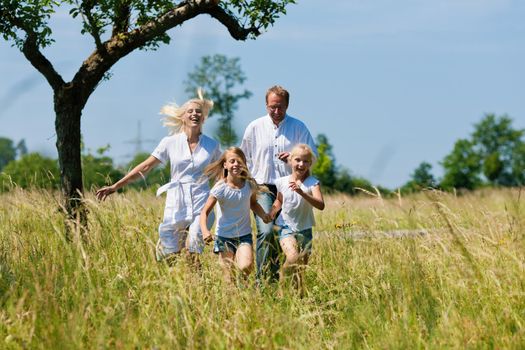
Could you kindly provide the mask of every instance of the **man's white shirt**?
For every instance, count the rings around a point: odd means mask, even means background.
[[[287,114],[277,127],[268,114],[251,122],[247,127],[240,146],[247,158],[247,164],[251,174],[259,184],[274,184],[278,178],[291,174],[291,170],[290,166],[278,158],[279,153],[284,152],[290,152],[294,146],[300,143],[307,144],[317,157],[317,151],[314,140],[305,124],[301,121],[288,115]]]

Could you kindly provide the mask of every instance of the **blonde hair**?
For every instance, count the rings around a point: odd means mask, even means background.
[[[251,175],[247,167],[247,163],[245,155],[243,151],[238,147],[230,147],[224,151],[220,158],[216,161],[207,166],[204,170],[204,175],[215,182],[224,181],[228,175],[228,171],[224,167],[228,154],[232,153],[240,158],[241,162],[241,178],[246,181],[247,181],[252,191],[256,191],[259,192],[263,190],[259,186],[255,180]]]
[[[316,157],[311,148],[306,144],[301,143],[296,145],[295,145],[290,152],[289,158],[288,159],[290,163],[292,159],[292,158],[300,153],[305,153],[307,154],[310,161],[310,167],[308,170],[308,175],[310,175],[311,171],[311,169],[316,161]]]
[[[170,130],[169,135],[177,134],[183,131],[184,124],[182,118],[188,108],[189,105],[193,103],[197,104],[201,108],[203,117],[203,123],[207,119],[208,115],[214,104],[212,100],[204,99],[203,95],[203,91],[200,87],[197,91],[197,97],[189,100],[179,107],[175,102],[168,104],[162,107],[160,113],[165,116],[163,119],[163,126],[167,127]]]

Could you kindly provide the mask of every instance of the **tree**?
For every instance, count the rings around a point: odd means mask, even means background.
[[[323,134],[319,134],[316,138],[316,144],[318,153],[318,157],[313,167],[312,172],[320,181],[324,188],[328,190],[333,190],[336,183],[336,167],[335,158],[332,151],[332,146],[329,142],[327,136]]]
[[[339,167],[336,163],[335,157],[332,150],[333,146],[330,144],[327,136],[323,134],[318,134],[316,137],[316,144],[318,152],[317,160],[312,169],[312,174],[319,179],[324,191],[333,192],[333,191],[347,193],[354,195],[359,189],[357,188],[372,192],[377,191],[371,183],[371,182],[361,177],[357,177],[350,174],[349,170],[343,167]],[[383,188],[378,188],[382,193],[386,193],[389,191]]]
[[[21,139],[17,144],[16,149],[18,157],[20,157],[28,153],[27,147],[25,141],[25,139]]]
[[[124,176],[124,173],[116,169],[115,169],[112,158],[103,155],[109,148],[109,144],[108,146],[99,148],[94,155],[89,152],[86,154],[82,155],[83,178],[83,182],[87,188],[97,188],[114,183]]]
[[[57,188],[59,183],[59,172],[56,160],[42,156],[38,153],[30,153],[21,157],[20,159],[12,161],[6,166],[5,166],[1,175],[0,186],[3,191],[10,189],[14,185],[23,188]]]
[[[419,191],[426,188],[434,188],[437,186],[437,182],[431,172],[432,165],[426,162],[422,162],[414,171],[411,175],[411,180],[404,185],[401,189],[404,192],[414,192]]]
[[[482,183],[479,175],[481,168],[479,155],[474,151],[474,145],[471,141],[464,139],[460,139],[455,143],[453,151],[448,155],[447,155],[442,163],[445,171],[441,184],[444,189],[450,189],[454,188],[471,190],[476,188]]]
[[[341,168],[336,174],[336,180],[334,186],[335,191],[344,193],[355,194],[356,192],[355,186],[356,188],[355,177],[351,176],[349,170],[345,168]]]
[[[202,87],[210,99],[214,101],[214,107],[210,113],[210,117],[216,114],[220,115],[219,121],[219,125],[215,134],[221,145],[227,147],[238,143],[238,137],[232,126],[232,122],[235,112],[238,108],[238,101],[251,97],[252,93],[247,90],[237,94],[232,91],[237,84],[242,85],[246,79],[239,63],[240,58],[229,58],[223,55],[217,54],[213,56],[205,56],[201,58],[200,64],[195,67],[194,71],[188,74],[188,79],[184,83],[186,87],[185,91],[190,94],[194,94],[198,87]]]
[[[172,0],[146,1],[134,0],[130,1],[114,0],[99,1],[95,0],[69,0],[59,1],[37,0],[0,0],[0,32],[5,40],[11,41],[23,53],[25,57],[45,78],[53,90],[54,109],[56,115],[55,124],[59,162],[61,185],[69,218],[73,219],[79,216],[83,224],[87,221],[86,212],[81,200],[83,189],[80,146],[81,132],[80,124],[82,111],[92,93],[103,79],[108,77],[109,70],[122,58],[137,49],[154,49],[162,43],[169,43],[170,39],[166,32],[171,29],[197,16],[207,14],[225,26],[235,40],[244,40],[258,37],[263,29],[267,29],[282,14],[286,14],[286,6],[296,0],[261,1],[257,0],[194,0],[178,1]],[[65,81],[41,50],[53,43],[52,32],[49,22],[51,16],[56,14],[60,8],[69,10],[69,14],[74,18],[80,18],[82,25],[81,33],[91,35],[95,47],[92,53],[82,63],[71,81]]]
[[[413,174],[411,175],[412,179],[415,183],[423,188],[435,187],[436,183],[435,179],[431,172],[432,165],[426,162],[422,162],[415,170]]]
[[[488,114],[477,124],[475,124],[475,129],[472,135],[472,142],[482,164],[482,169],[485,176],[492,184],[506,186],[514,186],[519,185],[519,174],[515,173],[516,167],[515,162],[519,160],[519,151],[517,155],[515,150],[519,150],[524,142],[522,138],[525,133],[524,129],[515,130],[512,126],[512,119],[506,115],[498,117],[493,114]]]
[[[360,191],[364,190],[370,192],[375,193],[376,189],[369,180],[359,176],[351,175],[349,170],[343,167],[339,167],[335,175],[335,181],[333,189],[338,192],[347,193],[353,195],[360,193]],[[386,189],[378,188],[382,194],[387,192]]]
[[[9,162],[14,160],[16,156],[16,149],[13,145],[13,141],[11,139],[3,137],[0,137],[0,172]]]
[[[519,186],[525,186],[525,142],[522,142],[514,148],[513,153],[512,160],[513,158],[512,167],[512,175],[516,185]]]

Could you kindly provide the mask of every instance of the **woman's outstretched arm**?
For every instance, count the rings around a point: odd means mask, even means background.
[[[144,178],[149,171],[160,163],[160,160],[150,155],[146,160],[139,164],[121,179],[112,185],[103,187],[99,189],[96,193],[96,197],[100,200],[105,200],[108,196],[124,186],[140,177]]]

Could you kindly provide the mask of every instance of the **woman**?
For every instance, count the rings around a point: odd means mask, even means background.
[[[99,189],[96,194],[98,199],[103,200],[108,196],[135,179],[141,178],[159,163],[170,163],[171,173],[171,181],[158,189],[157,196],[167,191],[167,196],[163,221],[159,227],[159,239],[156,251],[157,261],[180,252],[186,246],[190,253],[202,253],[204,245],[199,223],[201,211],[206,201],[210,191],[208,180],[203,174],[204,168],[211,163],[217,160],[221,155],[218,142],[207,136],[202,134],[202,126],[210,111],[213,106],[213,102],[203,98],[202,91],[198,89],[198,98],[189,100],[180,107],[174,104],[165,106],[161,109],[161,113],[165,115],[164,123],[170,130],[170,136],[163,138],[157,147],[147,159],[133,169],[119,181],[112,185]],[[207,223],[211,226],[213,218]]]

